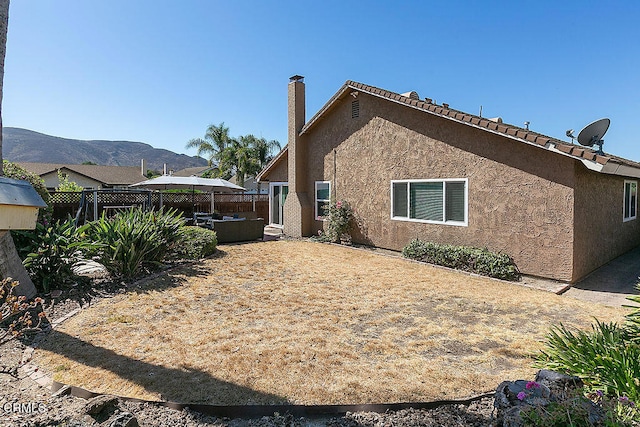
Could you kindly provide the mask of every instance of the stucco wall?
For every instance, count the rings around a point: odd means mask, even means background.
[[[576,234],[574,256],[574,280],[583,277],[600,266],[620,255],[640,245],[640,217],[623,223],[624,177],[600,174],[588,170],[582,164],[576,163],[576,175],[577,179],[575,196],[576,200],[575,217]],[[630,177],[630,180],[640,181]]]
[[[574,161],[570,159],[493,134],[410,109],[366,94],[359,94],[360,118],[351,119],[351,96],[342,101],[302,138],[309,154],[307,191],[313,204],[314,182],[320,180],[332,181],[332,194],[351,203],[360,221],[354,241],[391,249],[399,250],[415,237],[435,242],[485,247],[512,255],[523,273],[570,281],[573,277],[573,255]],[[429,179],[434,178],[468,178],[468,227],[391,220],[391,200],[390,181],[396,179]],[[322,228],[322,222],[316,220],[314,229]]]
[[[288,182],[288,154],[284,154],[275,167],[271,170],[266,178],[270,182]]]
[[[63,172],[67,175],[69,182],[74,182],[86,189],[101,189],[101,183],[82,175],[67,170]],[[54,188],[58,187],[60,183],[58,178],[57,171],[42,176],[43,179],[47,188]]]

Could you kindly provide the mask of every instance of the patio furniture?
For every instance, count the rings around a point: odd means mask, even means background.
[[[227,243],[256,240],[263,238],[264,230],[264,220],[260,218],[255,219],[237,218],[220,220],[212,219],[207,221],[206,226],[216,232],[218,243]]]
[[[198,226],[205,226],[209,220],[214,219],[213,214],[204,212],[195,212],[193,215],[192,224]]]

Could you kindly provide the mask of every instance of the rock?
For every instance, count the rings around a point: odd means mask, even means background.
[[[514,381],[506,381],[500,384],[495,392],[494,405],[496,412],[496,425],[506,427],[519,427],[524,426],[521,414],[534,408],[547,407],[553,402],[561,403],[571,400],[569,407],[576,407],[576,401],[588,416],[589,422],[596,423],[602,420],[602,414],[593,402],[580,397],[583,382],[578,378],[547,370],[540,370],[536,376],[535,381],[518,380]]]
[[[90,399],[87,403],[85,407],[85,413],[91,415],[98,415],[104,412],[113,412],[115,409],[118,401],[117,397],[109,395],[101,395]]]
[[[570,391],[573,390],[581,389],[584,385],[583,381],[578,377],[568,375],[549,370],[543,369],[538,372],[535,379],[535,382],[544,385],[550,389],[554,395],[565,394]]]
[[[551,401],[551,394],[550,390],[547,386],[532,381],[518,380],[516,381],[506,381],[500,384],[496,390],[494,404],[497,414],[498,426],[511,427],[519,427],[523,425],[520,413],[529,409],[534,406],[547,406]]]
[[[104,423],[110,427],[139,427],[137,419],[134,415],[128,412],[122,412],[114,416]]]

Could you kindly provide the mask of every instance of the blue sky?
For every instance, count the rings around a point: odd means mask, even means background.
[[[189,138],[202,137],[208,124],[225,122],[234,137],[250,133],[287,144],[286,88],[290,75],[305,75],[308,119],[349,79],[396,92],[414,91],[459,110],[478,115],[481,106],[485,117],[501,116],[505,122],[521,126],[528,120],[532,130],[565,140],[566,129],[579,129],[598,118],[609,117],[612,124],[605,138],[605,151],[638,161],[640,98],[640,2],[636,1],[346,1],[89,0],[15,0],[11,1],[2,111],[4,126],[21,127],[56,136],[81,139],[134,140],[194,156],[185,146]]]

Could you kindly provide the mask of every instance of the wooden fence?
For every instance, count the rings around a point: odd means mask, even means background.
[[[147,191],[98,191],[94,192],[85,192],[85,201],[84,205],[90,207],[87,219],[93,219],[93,207],[96,206],[98,215],[134,206],[141,206],[145,207],[149,204]],[[211,212],[211,193],[168,193],[150,192],[151,206],[155,209],[160,209],[161,205],[165,208],[174,208],[183,213],[183,217],[192,217],[194,212]],[[214,194],[214,208],[216,212],[227,214],[246,212],[255,212],[257,217],[268,220],[269,199],[267,194]],[[53,215],[55,219],[64,219],[70,216],[75,217],[79,210],[82,197],[82,192],[50,192],[50,203],[53,208]]]

